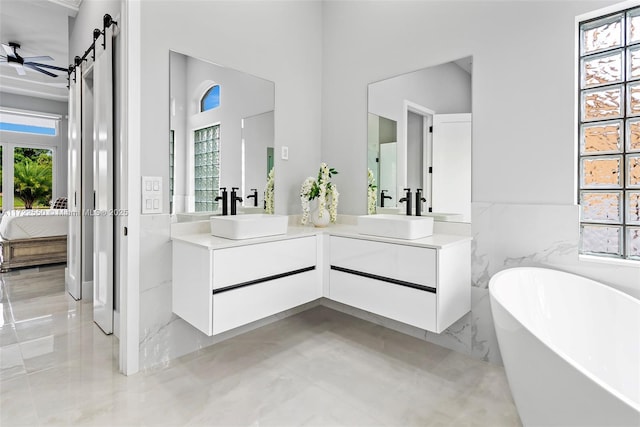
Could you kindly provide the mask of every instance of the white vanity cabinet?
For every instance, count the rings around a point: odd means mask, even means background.
[[[316,236],[307,236],[252,244],[248,243],[239,246],[216,248],[195,244],[179,239],[173,239],[173,275],[172,294],[173,312],[207,335],[214,335],[252,322],[317,299],[322,296],[321,282],[316,264]]]
[[[451,244],[429,247],[350,237],[330,236],[330,274],[328,298],[370,312],[433,332],[440,333],[470,310],[470,240],[461,239]]]

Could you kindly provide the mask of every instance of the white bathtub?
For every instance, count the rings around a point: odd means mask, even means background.
[[[576,275],[542,268],[514,268],[497,273],[492,277],[489,284],[491,305],[498,341],[510,387],[524,426],[640,426],[640,301],[605,285]]]

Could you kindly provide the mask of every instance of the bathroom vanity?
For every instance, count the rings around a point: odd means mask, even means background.
[[[173,312],[207,335],[215,335],[320,298],[322,294],[320,271],[316,267],[317,239],[316,235],[286,235],[268,238],[235,241],[204,234],[173,238],[173,281],[172,292]]]
[[[306,227],[290,227],[286,234],[255,239],[233,240],[216,237],[206,232],[173,235],[173,312],[207,335],[215,335],[318,299],[323,297],[432,332],[440,333],[470,310],[470,237],[438,234],[419,239],[409,240],[363,235],[353,225],[333,225],[323,230]]]
[[[429,331],[440,333],[470,310],[470,243],[468,239],[461,240],[459,236],[435,235],[420,240],[422,244],[411,244],[373,240],[369,238],[330,236],[330,281],[328,298],[355,307]]]

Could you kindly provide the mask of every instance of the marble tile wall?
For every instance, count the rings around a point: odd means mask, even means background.
[[[491,276],[502,269],[519,266],[544,266],[576,273],[596,279],[640,298],[640,267],[586,262],[578,260],[578,207],[573,205],[525,205],[490,203],[474,203],[472,210],[472,281],[471,285],[472,309],[469,313],[440,335],[415,328],[324,299],[309,306],[319,303],[387,327],[485,361],[500,364],[501,358],[491,316],[488,286]],[[142,216],[141,271],[148,273],[141,277],[140,292],[140,368],[144,369],[176,358],[255,327],[250,325],[220,337],[207,337],[173,314],[171,310],[171,261],[170,220],[168,215]],[[264,320],[268,323],[308,308],[301,308]],[[462,232],[468,232],[468,226],[461,226]]]

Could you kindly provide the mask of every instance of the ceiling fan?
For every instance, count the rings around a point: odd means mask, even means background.
[[[49,76],[52,77],[58,77],[58,75],[47,70],[44,68],[67,72],[69,69],[46,64],[34,61],[53,61],[53,58],[49,56],[39,56],[23,57],[19,55],[17,51],[20,47],[20,44],[16,42],[9,42],[8,44],[2,43],[2,47],[4,51],[5,55],[0,54],[0,63],[5,63],[14,67],[19,75],[26,75],[25,68],[29,68]]]

